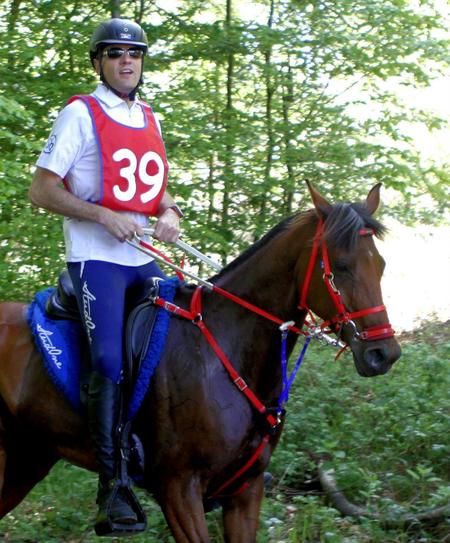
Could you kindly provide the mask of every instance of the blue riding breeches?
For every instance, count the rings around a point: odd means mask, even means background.
[[[141,267],[125,266],[108,262],[91,260],[85,262],[67,263],[68,268],[74,287],[84,327],[90,346],[92,369],[115,382],[120,383],[125,350],[124,345],[124,330],[126,318],[133,307],[144,295],[143,289],[145,280],[151,277],[160,277],[166,279],[165,275],[154,261]]]

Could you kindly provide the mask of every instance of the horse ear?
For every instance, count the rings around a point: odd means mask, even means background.
[[[330,203],[318,192],[309,180],[306,180],[307,185],[313,202],[315,207],[318,214],[321,218],[325,218],[329,213],[332,207]]]
[[[367,197],[366,201],[366,205],[367,209],[372,216],[378,208],[380,203],[380,189],[382,185],[382,183],[378,183],[371,189]]]

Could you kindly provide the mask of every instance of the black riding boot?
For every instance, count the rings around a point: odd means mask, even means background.
[[[117,524],[133,524],[137,522],[137,515],[126,499],[117,488],[116,473],[116,463],[117,453],[115,445],[116,439],[116,432],[120,409],[120,386],[108,378],[94,371],[90,378],[88,398],[88,420],[90,433],[99,469],[99,483],[97,501],[99,509],[96,521],[96,526],[100,525],[108,519]]]

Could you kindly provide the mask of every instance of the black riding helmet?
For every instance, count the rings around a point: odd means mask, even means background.
[[[99,57],[106,46],[112,44],[118,44],[131,45],[139,48],[143,50],[145,55],[148,49],[148,42],[146,34],[140,25],[130,20],[118,18],[113,18],[100,24],[93,34],[90,43],[90,60],[94,67],[94,59]],[[142,68],[140,81],[137,86],[129,95],[129,99],[134,99],[137,89],[143,81],[142,78],[143,64],[144,60],[142,60]],[[104,77],[102,68],[101,67],[100,80],[104,83],[116,93],[120,96],[118,92],[108,84]]]

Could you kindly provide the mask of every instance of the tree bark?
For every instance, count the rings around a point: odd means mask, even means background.
[[[259,212],[257,216],[258,227],[255,232],[255,237],[258,238],[264,228],[267,211],[267,192],[270,188],[271,184],[271,177],[273,161],[273,155],[275,140],[273,126],[273,96],[275,92],[275,86],[273,74],[272,55],[272,46],[270,43],[264,53],[264,58],[265,62],[264,69],[265,76],[266,98],[265,116],[267,144],[266,151],[266,161],[264,167],[263,191],[260,197]],[[269,31],[273,28],[274,10],[274,0],[271,0],[267,27]]]
[[[224,119],[225,133],[224,181],[224,188],[222,210],[222,227],[223,231],[227,236],[229,228],[230,199],[233,182],[233,153],[234,149],[233,138],[233,99],[234,77],[234,69],[235,61],[232,43],[231,27],[232,19],[232,0],[226,0],[226,12],[225,29],[228,45],[230,49],[227,59],[226,94],[226,103]]]
[[[111,0],[111,17],[114,18],[120,18],[121,6],[121,0]]]

